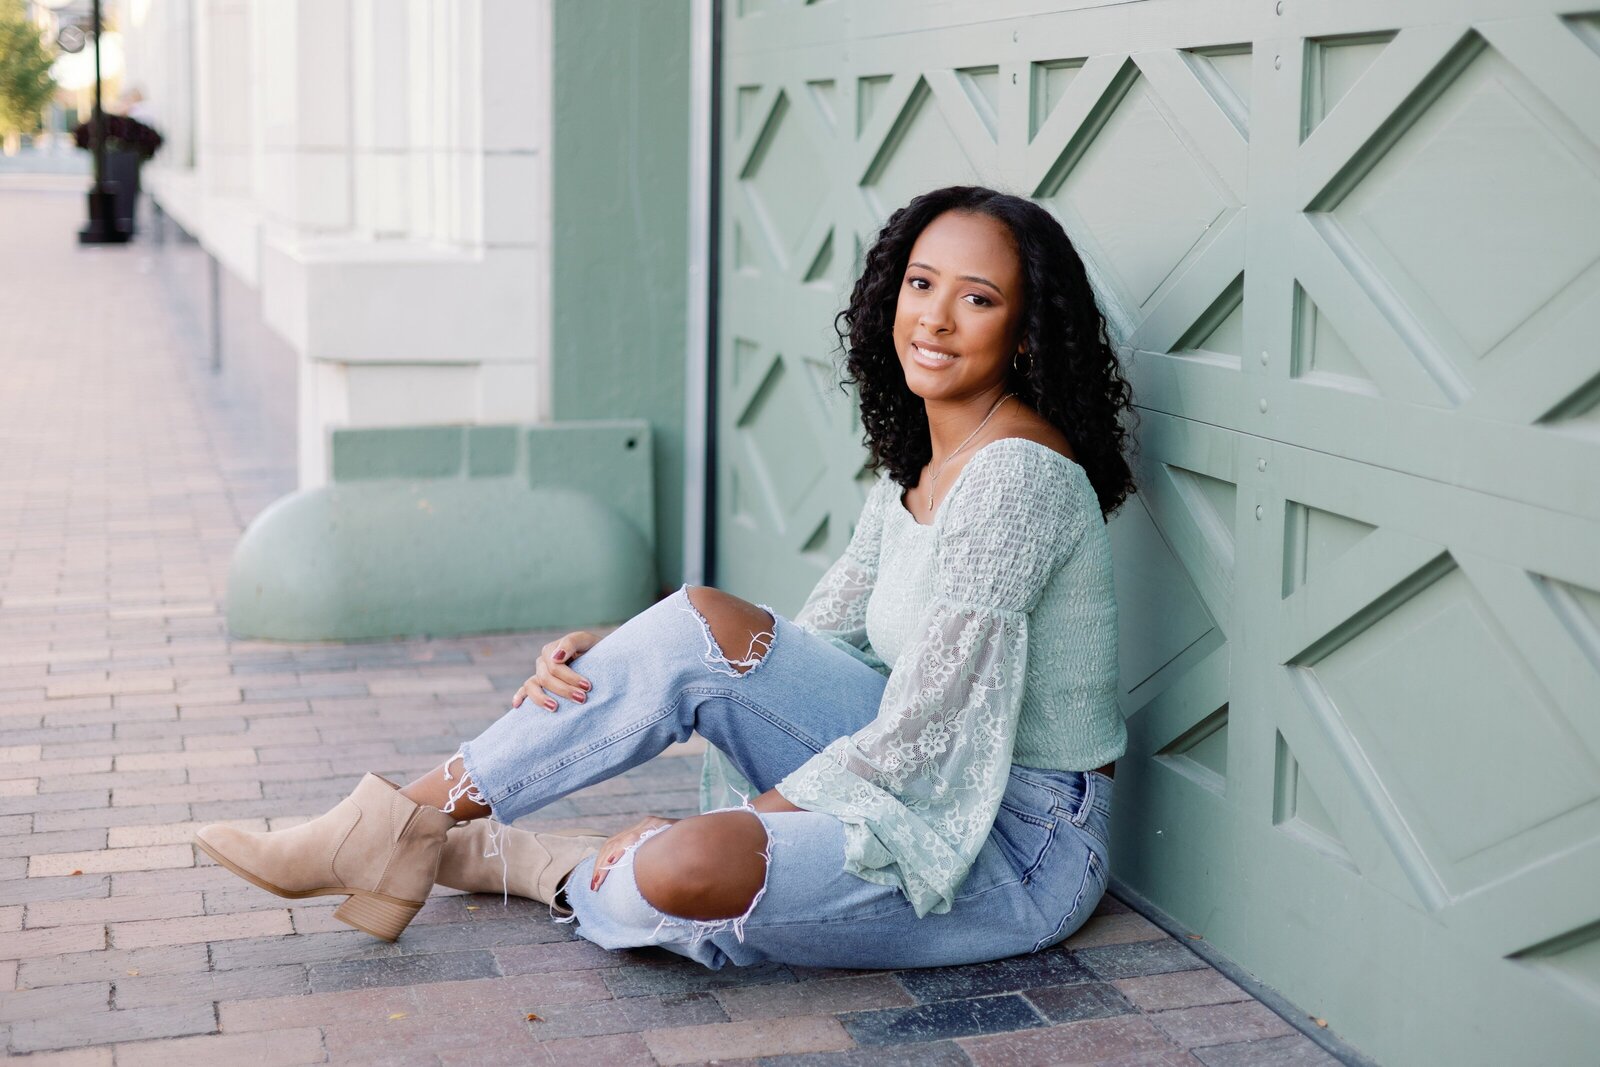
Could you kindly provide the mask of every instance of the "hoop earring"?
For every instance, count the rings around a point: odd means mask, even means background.
[[[1033,369],[1033,358],[1030,351],[1020,350],[1014,355],[1013,364],[1014,370],[1019,374],[1025,376],[1031,376]],[[1020,361],[1023,355],[1027,355],[1027,364],[1025,370]]]

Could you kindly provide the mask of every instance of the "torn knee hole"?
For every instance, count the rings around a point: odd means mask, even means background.
[[[744,674],[759,664],[770,650],[775,635],[769,630],[752,633],[743,657],[734,660],[722,655],[722,663],[739,674]]]
[[[668,919],[695,924],[697,940],[730,924],[742,941],[743,926],[765,892],[770,860],[770,843],[765,826],[752,812],[747,819],[732,813],[712,813],[676,824],[671,841],[653,840],[634,857],[634,882],[645,902]]]
[[[732,613],[743,617],[738,624],[731,618],[725,620],[719,617],[718,629],[728,633],[743,630],[745,646],[742,655],[732,658],[725,651],[704,611],[685,586],[685,610],[694,617],[700,626],[705,645],[703,660],[710,671],[730,676],[742,676],[761,664],[770,652],[775,640],[775,621],[769,608],[763,605],[753,606],[757,609],[754,613],[742,610]],[[714,594],[741,607],[753,607],[715,590],[701,590],[702,595]],[[749,620],[757,614],[762,618],[759,628]]]

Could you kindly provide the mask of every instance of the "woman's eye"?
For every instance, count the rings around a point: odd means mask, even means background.
[[[924,290],[931,287],[930,283],[926,279],[918,277],[914,277],[907,280],[907,284],[914,289]]]
[[[988,298],[980,294],[968,294],[967,299],[977,306],[990,306],[991,302]]]

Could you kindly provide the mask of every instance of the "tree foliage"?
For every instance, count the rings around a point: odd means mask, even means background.
[[[41,41],[39,27],[27,18],[22,0],[0,0],[0,132],[32,132],[39,127],[40,113],[56,91],[49,73],[53,60]]]

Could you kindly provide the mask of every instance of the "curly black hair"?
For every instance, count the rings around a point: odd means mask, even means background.
[[[1003,223],[1012,233],[1021,263],[1024,293],[1019,335],[1026,357],[1011,372],[1007,387],[1065,435],[1096,492],[1103,516],[1109,518],[1134,489],[1132,473],[1124,452],[1128,437],[1122,414],[1132,412],[1132,393],[1117,361],[1081,259],[1061,225],[1048,211],[1026,199],[977,186],[952,186],[922,194],[890,216],[870,248],[848,304],[834,320],[845,360],[844,384],[857,387],[870,468],[887,471],[902,487],[913,487],[932,455],[925,403],[907,386],[893,340],[896,305],[914,242],[931,220],[951,211],[989,216]]]

